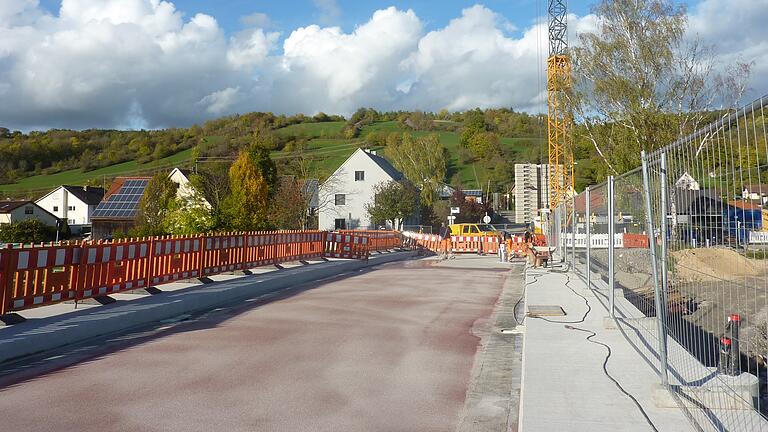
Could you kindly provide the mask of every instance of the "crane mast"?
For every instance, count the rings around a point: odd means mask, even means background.
[[[573,117],[571,109],[570,97],[572,86],[572,71],[570,58],[568,52],[567,21],[567,0],[549,0],[548,6],[549,22],[549,54],[547,62],[548,124],[549,165],[548,170],[549,208],[553,210],[562,203],[566,201],[567,196],[574,186],[574,167],[572,143],[572,137]]]

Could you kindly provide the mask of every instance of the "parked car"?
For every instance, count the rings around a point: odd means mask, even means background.
[[[489,224],[483,224],[463,223],[461,224],[454,224],[450,225],[451,233],[452,236],[479,236],[483,237],[490,236],[492,237],[501,235],[501,232]]]

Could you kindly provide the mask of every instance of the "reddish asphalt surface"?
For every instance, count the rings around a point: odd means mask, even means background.
[[[480,339],[473,334],[487,327],[496,301],[502,291],[503,271],[425,267],[421,261],[383,266],[373,271],[317,285],[264,305],[249,304],[209,315],[175,326],[172,331],[138,343],[119,345],[89,360],[0,389],[0,426],[7,431],[451,431],[458,423]]]

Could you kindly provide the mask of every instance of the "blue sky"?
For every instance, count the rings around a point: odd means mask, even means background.
[[[484,1],[448,0],[428,0],[394,1],[368,0],[359,1],[347,0],[326,1],[296,0],[276,1],[268,0],[174,0],[177,9],[185,12],[187,17],[196,13],[205,13],[216,18],[220,25],[230,34],[241,30],[245,27],[241,21],[241,17],[257,13],[267,14],[274,25],[274,30],[285,33],[310,24],[337,25],[348,31],[367,20],[375,10],[394,6],[400,9],[412,9],[425,23],[427,30],[433,30],[447,24],[450,20],[459,16],[461,10],[480,3],[495,11],[520,28],[528,27],[537,16],[537,11],[543,15],[546,11],[546,0],[488,0]],[[582,16],[588,12],[590,2],[582,1],[571,1],[569,5],[570,12]],[[55,14],[60,6],[62,0],[41,0],[41,5],[51,12]],[[336,17],[327,17],[319,4],[335,4],[340,12]]]
[[[173,0],[30,0],[0,0],[0,98],[11,103],[0,104],[0,126],[23,130],[51,128],[145,128],[182,127],[226,115],[265,110],[281,114],[322,112],[348,115],[361,106],[383,110],[463,110],[475,108],[506,107],[529,112],[545,112],[545,59],[547,54],[546,27],[535,24],[537,17],[546,15],[547,0],[297,0]],[[689,3],[689,34],[715,46],[717,59],[722,67],[741,62],[754,62],[753,73],[745,99],[764,94],[768,71],[768,0],[698,0]],[[597,19],[589,13],[591,1],[570,1],[570,29],[575,33],[598,32]]]

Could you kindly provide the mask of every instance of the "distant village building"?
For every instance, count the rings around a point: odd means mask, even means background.
[[[700,190],[700,184],[686,171],[677,181],[675,184],[676,188],[684,190]]]
[[[768,203],[768,184],[748,184],[743,187],[742,196],[746,199],[754,201],[758,201],[762,204]]]
[[[530,223],[537,217],[540,209],[549,208],[549,165],[545,164],[515,164],[515,185],[514,189],[515,211],[515,223]]]
[[[79,235],[89,230],[91,226],[91,216],[104,196],[105,192],[103,188],[92,187],[88,186],[78,186],[62,185],[37,200],[36,204],[58,218],[67,222],[73,235]]]
[[[194,173],[190,170],[177,168],[174,168],[169,175],[169,179],[173,182],[178,185],[177,192],[177,197],[183,200],[191,201],[192,200],[199,200],[202,205],[210,209],[211,207],[210,203],[203,197],[195,191],[194,187],[190,181],[190,176]]]
[[[147,177],[118,177],[113,182],[103,199],[91,215],[92,227],[92,239],[99,239],[110,238],[117,232],[126,233],[135,226],[139,208],[139,203],[151,178]]]
[[[17,223],[25,220],[36,219],[48,226],[57,227],[59,219],[54,215],[44,209],[32,201],[26,200],[10,200],[6,201],[0,201],[0,224],[6,224]]]
[[[375,229],[365,206],[373,202],[375,197],[374,189],[377,185],[391,181],[400,181],[405,177],[385,159],[373,151],[365,149],[357,149],[319,188],[319,229],[324,230],[353,229]]]

